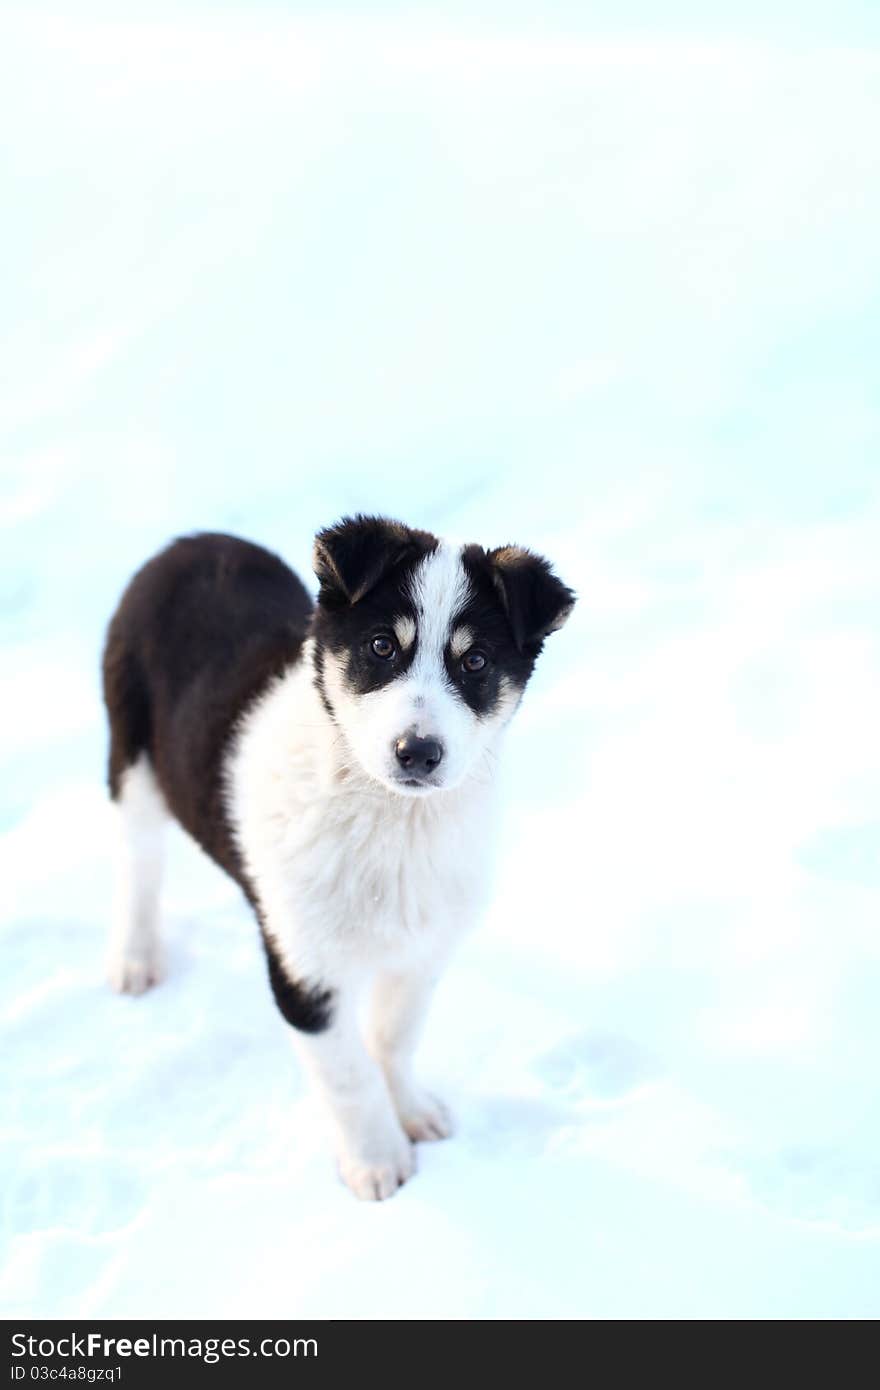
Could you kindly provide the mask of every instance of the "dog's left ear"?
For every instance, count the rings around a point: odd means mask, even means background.
[[[313,568],[320,582],[320,597],[325,602],[355,604],[373,588],[385,574],[403,561],[427,553],[438,544],[433,536],[387,518],[358,515],[343,518],[339,523],[320,532],[316,537],[313,555]]]
[[[540,645],[549,634],[561,628],[569,617],[576,600],[575,593],[559,580],[545,559],[519,547],[506,546],[488,552],[492,576],[511,624],[516,644],[520,651]]]

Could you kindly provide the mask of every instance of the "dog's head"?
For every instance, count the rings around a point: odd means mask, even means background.
[[[417,796],[455,787],[484,763],[493,741],[516,708],[547,635],[564,625],[575,598],[542,558],[512,545],[489,551],[475,545],[453,548],[427,533],[384,518],[356,516],[320,532],[315,541],[314,568],[321,585],[314,621],[316,680],[326,706],[364,772],[398,794]]]

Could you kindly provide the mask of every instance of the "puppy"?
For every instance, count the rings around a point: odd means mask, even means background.
[[[521,548],[452,547],[424,531],[379,517],[356,516],[322,531],[315,541],[316,604],[294,572],[267,550],[228,535],[199,534],[179,539],[148,562],[132,579],[109,626],[103,662],[104,691],[110,726],[109,786],[120,819],[120,892],[111,941],[111,980],[116,989],[138,995],[161,978],[157,920],[163,829],[171,815],[241,887],[258,919],[273,995],[332,1120],[341,1178],[360,1199],[385,1199],[414,1173],[414,1141],[442,1139],[452,1131],[444,1104],[419,1086],[411,1070],[414,1050],[433,987],[455,943],[481,909],[486,878],[494,773],[501,737],[522,696],[545,638],[564,624],[575,598],[544,560]],[[359,1004],[368,993],[370,1008],[362,1031]]]

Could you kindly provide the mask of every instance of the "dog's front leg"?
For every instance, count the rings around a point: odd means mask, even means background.
[[[294,1031],[296,1049],[330,1115],[334,1130],[340,1174],[349,1188],[362,1200],[381,1200],[392,1195],[415,1172],[415,1151],[396,1114],[382,1070],[368,1054],[358,1027],[355,998],[344,992],[334,993],[331,1023],[317,1034]]]
[[[427,1010],[437,980],[437,971],[382,973],[374,985],[368,1037],[369,1049],[383,1069],[400,1122],[411,1139],[422,1141],[438,1140],[448,1137],[453,1131],[452,1117],[443,1102],[420,1086],[413,1074],[413,1057]]]

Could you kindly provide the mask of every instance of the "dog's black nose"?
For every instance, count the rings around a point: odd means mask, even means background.
[[[423,738],[413,734],[407,734],[398,740],[395,746],[396,757],[402,768],[416,777],[429,775],[433,773],[441,761],[443,754],[443,747],[437,740],[430,738]]]

